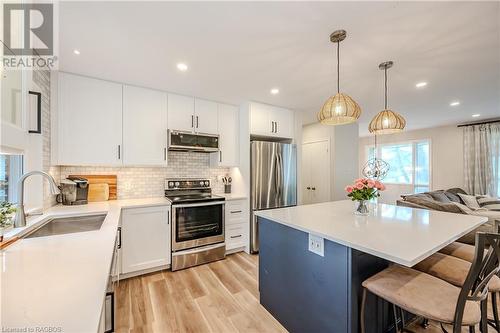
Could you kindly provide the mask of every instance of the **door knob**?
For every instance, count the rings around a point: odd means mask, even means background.
[[[317,189],[314,187],[311,188],[313,191]]]
[[[310,187],[305,188],[308,190],[309,190],[312,188]]]

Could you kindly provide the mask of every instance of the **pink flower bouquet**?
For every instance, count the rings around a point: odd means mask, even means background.
[[[366,178],[359,178],[354,181],[354,184],[346,186],[345,190],[348,194],[346,195],[354,201],[361,201],[370,200],[379,196],[380,196],[380,191],[384,191],[386,187],[384,184],[377,180],[370,179]]]

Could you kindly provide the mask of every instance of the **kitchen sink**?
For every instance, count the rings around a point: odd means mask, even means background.
[[[55,218],[49,220],[40,227],[30,232],[22,238],[31,238],[51,236],[55,235],[75,233],[91,231],[100,229],[107,214],[101,214],[99,215],[78,216]]]

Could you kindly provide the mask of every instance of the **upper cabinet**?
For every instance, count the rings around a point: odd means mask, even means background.
[[[168,94],[168,119],[169,129],[176,130],[199,133],[212,134],[217,134],[217,103],[210,101],[196,98],[173,94]]]
[[[186,96],[178,95],[168,93],[168,129],[172,130],[187,131],[193,131],[195,126],[194,109],[194,98]]]
[[[115,83],[60,72],[58,79],[57,120],[56,164],[63,165],[122,165],[122,85]]]
[[[257,103],[250,103],[250,133],[253,135],[284,138],[293,138],[294,128],[294,115],[293,111],[269,105]]]
[[[123,165],[148,166],[167,166],[167,93],[159,91],[131,86],[123,86]]]
[[[194,116],[195,118],[194,127],[194,131],[198,133],[213,134],[218,134],[218,103],[210,101],[196,98],[195,101],[195,112]]]
[[[211,165],[216,166],[233,167],[239,165],[239,108],[235,106],[224,104],[218,104],[218,120],[219,146],[220,150],[216,153],[212,153],[211,160]]]

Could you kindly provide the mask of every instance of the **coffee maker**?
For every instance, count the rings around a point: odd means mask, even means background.
[[[58,197],[58,202],[64,205],[82,205],[88,203],[88,180],[84,178],[76,177],[69,177],[62,181],[59,187],[62,193]]]

